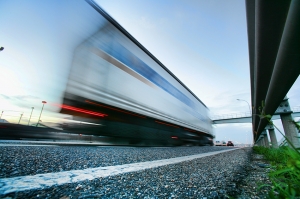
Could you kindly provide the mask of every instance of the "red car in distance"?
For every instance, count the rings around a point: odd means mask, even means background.
[[[227,144],[227,146],[233,146],[235,145],[231,142],[233,141],[228,141]]]

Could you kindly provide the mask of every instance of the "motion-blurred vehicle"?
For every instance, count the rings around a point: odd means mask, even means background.
[[[232,141],[228,141],[227,144],[227,146],[234,146],[234,145]]]
[[[86,0],[99,14],[100,24],[94,24],[100,27],[98,31],[93,33],[82,41],[75,49],[70,72],[60,113],[72,115],[75,120],[96,124],[88,126],[74,125],[64,127],[76,133],[108,136],[128,140],[129,145],[183,145],[187,144],[196,145],[213,145],[212,138],[214,137],[212,127],[207,108],[203,102],[191,91],[170,71],[120,25],[105,12],[93,0]]]

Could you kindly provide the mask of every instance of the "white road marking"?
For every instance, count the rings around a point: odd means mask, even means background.
[[[100,178],[121,174],[149,169],[167,165],[171,164],[175,164],[200,158],[218,154],[239,149],[238,148],[231,149],[206,153],[193,155],[174,158],[143,162],[112,166],[94,168],[90,168],[82,170],[75,170],[52,173],[39,174],[31,176],[24,176],[9,178],[4,178],[0,179],[0,194],[5,194],[13,192],[18,192],[28,190],[36,189],[40,189],[48,187],[55,185],[60,185],[68,183],[75,183],[86,180],[91,180],[102,177]]]
[[[36,145],[22,144],[0,144],[0,147],[11,146],[34,146],[32,147],[37,146],[49,146],[47,147],[52,146],[59,146],[57,145]]]
[[[106,146],[112,146],[107,144],[106,142],[102,142],[94,141],[92,143],[88,141],[82,141],[78,140],[68,141],[57,140],[53,141],[45,140],[38,141],[24,140],[0,140],[0,145],[3,144],[14,144],[12,143],[21,144],[28,144],[28,145],[32,143],[39,144],[46,144],[50,145],[54,144],[61,145],[77,145],[77,144],[81,145],[81,144],[89,146],[92,145],[98,146],[102,144],[104,144]]]

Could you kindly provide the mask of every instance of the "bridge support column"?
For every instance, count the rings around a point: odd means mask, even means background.
[[[278,148],[278,144],[276,136],[274,129],[274,126],[271,124],[269,124],[264,128],[269,131],[270,141],[271,139],[272,148]]]
[[[265,146],[263,137],[260,141],[260,146],[264,147]]]
[[[261,146],[261,140],[258,140],[257,143],[258,146]]]
[[[270,144],[269,146],[269,141],[268,136],[266,130],[262,130],[264,131],[262,133],[264,137],[263,140],[264,138],[264,143],[265,147],[269,148]]]
[[[285,133],[285,135],[294,146],[294,147],[298,148],[300,147],[299,138],[298,138],[299,136],[297,132],[297,130],[294,124],[292,123],[293,119],[291,115],[292,114],[282,114],[280,115],[282,122]],[[288,144],[291,148],[291,145],[289,143]]]
[[[255,143],[257,146],[261,146],[260,140],[259,140]]]
[[[260,146],[260,140],[259,139],[256,141],[254,141],[254,145],[259,146]]]
[[[276,136],[274,129],[269,129],[269,133],[271,141],[272,147],[273,148],[278,148],[278,144]]]
[[[265,144],[268,149],[270,147],[270,143],[267,135],[266,134],[264,138],[265,140]]]
[[[295,126],[292,121],[293,121],[292,115],[291,114],[293,113],[290,107],[289,102],[287,97],[286,96],[277,109],[275,113],[280,114],[281,119],[283,126],[285,134],[285,135],[294,146],[294,147],[299,148],[300,146],[300,144],[296,127]],[[291,147],[291,146],[288,142],[289,147]]]
[[[258,141],[258,145],[260,146],[264,146],[264,143],[263,136],[260,136],[259,140]]]
[[[260,146],[264,147],[265,146],[263,137],[260,141]]]

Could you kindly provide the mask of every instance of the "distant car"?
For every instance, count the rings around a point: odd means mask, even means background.
[[[215,141],[214,145],[215,143],[215,146],[226,146],[226,142],[224,141]]]
[[[233,141],[228,141],[227,144],[227,146],[233,146],[235,145],[231,142]]]

